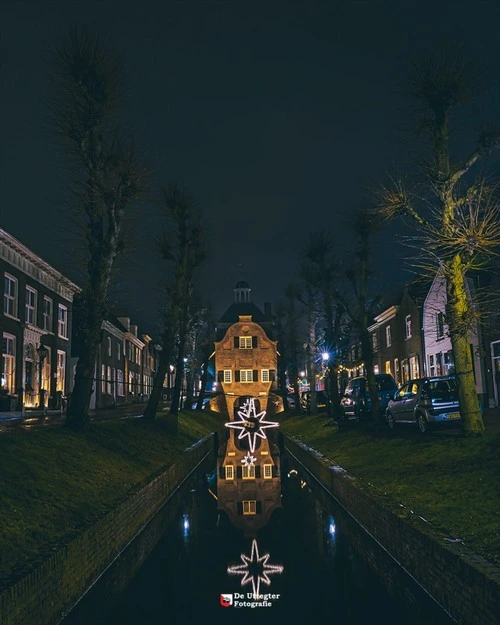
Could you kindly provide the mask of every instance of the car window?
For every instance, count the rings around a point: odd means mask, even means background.
[[[409,384],[408,394],[409,396],[413,396],[417,395],[419,386],[417,382],[416,382]]]
[[[432,400],[437,401],[458,401],[458,393],[455,380],[453,379],[449,379],[447,380],[431,380],[428,386],[429,392]]]
[[[399,389],[396,395],[399,399],[400,399],[404,398],[406,394],[407,394],[409,389],[409,385],[407,384],[405,384]]]
[[[396,385],[393,379],[389,377],[385,377],[378,378],[377,381],[377,387],[379,391],[387,391],[396,390]]]

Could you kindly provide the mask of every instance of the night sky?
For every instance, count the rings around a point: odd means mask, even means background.
[[[81,281],[75,260],[75,243],[67,233],[66,220],[64,155],[47,129],[47,104],[49,93],[47,49],[58,43],[72,25],[83,25],[101,36],[104,43],[122,58],[127,75],[122,114],[152,172],[149,196],[131,213],[132,252],[122,260],[110,295],[117,313],[130,315],[143,331],[154,333],[164,266],[156,257],[150,240],[160,227],[154,198],[160,186],[178,180],[195,197],[203,211],[210,236],[210,256],[202,271],[201,291],[220,314],[231,303],[234,283],[243,278],[250,283],[255,304],[281,300],[285,286],[296,277],[298,255],[310,231],[331,231],[341,256],[349,251],[348,217],[359,205],[366,204],[367,190],[387,180],[387,175],[397,170],[411,173],[417,155],[411,98],[407,95],[405,78],[413,58],[441,43],[460,45],[484,70],[483,90],[460,121],[460,139],[472,139],[484,121],[498,121],[500,108],[500,4],[497,0],[320,2],[240,1],[131,2],[3,1],[1,5],[0,225],[75,281]],[[378,278],[382,290],[412,277],[402,269],[405,250],[396,242],[394,225],[379,235],[377,260]]]

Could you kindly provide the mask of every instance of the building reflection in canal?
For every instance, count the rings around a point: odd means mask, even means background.
[[[361,539],[355,524],[336,503],[319,498],[307,475],[288,455],[280,457],[275,428],[268,429],[270,436],[256,437],[254,447],[248,437],[239,437],[239,429],[227,428],[226,437],[219,445],[217,464],[212,474],[195,474],[179,497],[178,514],[152,553],[125,589],[113,595],[110,584],[101,592],[96,587],[67,620],[67,625],[183,625],[194,623],[225,625],[292,624],[307,623],[313,625],[400,625],[449,624],[441,614],[428,616],[423,609],[403,604],[390,594],[353,546]],[[256,461],[245,461],[249,453]],[[127,573],[117,569],[117,577]]]

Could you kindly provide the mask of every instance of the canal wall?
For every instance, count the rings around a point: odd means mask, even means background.
[[[114,590],[119,591],[130,580],[160,539],[177,510],[176,501],[181,487],[195,469],[200,468],[207,462],[210,468],[214,464],[215,442],[213,437],[209,436],[186,450],[177,462],[150,482],[129,496],[99,520],[63,544],[55,546],[53,553],[37,566],[28,574],[0,592],[0,625],[54,625],[61,622],[74,606],[97,582],[107,578],[107,583],[98,585],[108,593]],[[118,576],[107,575],[115,566],[120,572]]]
[[[283,447],[288,459],[296,460],[310,472],[322,491],[336,500],[344,514],[356,522],[350,524],[349,540],[394,596],[412,602],[418,610],[425,596],[436,602],[453,620],[462,625],[498,625],[500,617],[500,569],[466,547],[433,527],[421,517],[405,509],[395,509],[395,504],[368,484],[362,483],[325,457],[296,440],[283,436]],[[401,582],[406,577],[409,583]]]

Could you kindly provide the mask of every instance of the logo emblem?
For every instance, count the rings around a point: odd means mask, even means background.
[[[233,595],[231,594],[220,594],[220,605],[223,607],[231,607],[233,604]]]

